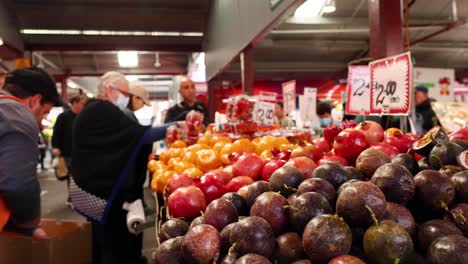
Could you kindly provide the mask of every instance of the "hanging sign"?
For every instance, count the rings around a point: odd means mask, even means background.
[[[410,52],[407,52],[402,54],[371,62],[369,65],[370,69],[370,100],[370,114],[377,115],[408,115],[410,111],[411,88],[412,78],[412,64]]]
[[[353,115],[368,115],[370,110],[370,92],[369,88],[370,74],[369,66],[349,66],[348,72],[348,76],[347,93],[346,114]]]
[[[300,116],[303,122],[304,121],[312,121],[316,115],[316,105],[317,89],[315,88],[304,88],[304,95],[299,97],[299,106]]]
[[[283,108],[286,113],[290,113],[296,110],[296,82],[297,81],[293,80],[282,84],[283,100],[284,108]]]

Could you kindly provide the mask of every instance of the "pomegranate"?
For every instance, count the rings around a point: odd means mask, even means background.
[[[373,145],[369,148],[373,148],[381,151],[388,155],[390,159],[394,159],[392,158],[401,153],[400,152],[396,147],[395,147],[387,143],[381,142],[378,143]]]
[[[374,144],[380,142],[384,139],[384,131],[380,124],[374,121],[365,121],[360,123],[355,129],[362,131],[364,134],[369,145],[370,144]]]
[[[233,165],[233,172],[234,176],[247,176],[251,177],[254,181],[259,179],[264,163],[262,159],[256,155],[251,153],[246,153],[248,154],[243,155],[240,157],[238,159]]]
[[[206,206],[206,201],[203,192],[199,188],[192,186],[178,188],[170,195],[168,199],[168,208],[171,215],[175,218],[180,218],[193,219],[201,214],[199,213],[205,210]]]
[[[323,136],[326,141],[331,144],[333,144],[334,139],[340,132],[341,131],[339,127],[335,124],[330,124],[324,128],[323,131]]]
[[[219,178],[217,179],[214,175],[210,174],[205,174],[205,175],[200,178],[200,179],[195,181],[194,186],[199,188],[204,194],[206,199],[207,204],[208,203],[220,197],[225,193],[227,192],[225,189],[224,184]]]
[[[368,144],[365,136],[362,131],[351,129],[346,129],[341,132],[335,137],[335,141],[333,146],[336,154],[346,159],[349,163],[354,163],[356,159],[362,151],[366,148]]]
[[[322,158],[323,154],[321,150],[315,145],[311,144],[303,144],[293,150],[291,154],[291,158],[302,157],[307,157],[315,161],[316,162]]]
[[[313,143],[323,152],[329,152],[331,149],[331,145],[324,137],[322,137],[318,139]]]
[[[400,153],[404,153],[408,151],[408,150],[412,145],[415,141],[413,138],[408,135],[396,132],[391,136],[387,136],[384,140],[384,142],[388,144],[397,148],[400,152]]]
[[[357,124],[354,120],[344,120],[341,125],[342,130],[347,129],[354,128],[358,125]]]
[[[317,166],[315,162],[311,159],[307,157],[294,157],[296,158],[292,158],[284,165],[286,166],[290,166],[295,168],[299,170],[303,175],[305,179],[312,177],[312,174],[314,170]]]
[[[336,162],[342,164],[343,166],[347,166],[349,165],[347,161],[347,160],[340,156],[334,154],[330,152],[329,153],[325,153],[322,159],[319,160],[318,163],[319,166],[327,162]]]
[[[177,189],[181,187],[191,186],[193,184],[194,180],[186,174],[182,173],[183,174],[175,174],[168,180],[166,189],[169,194],[170,194],[176,190]]]
[[[225,186],[225,190],[229,192],[236,192],[241,188],[245,186],[249,185],[254,182],[251,177],[245,176],[239,176],[231,179]]]
[[[271,175],[274,172],[278,169],[282,167],[286,162],[286,161],[279,159],[273,159],[266,163],[263,167],[261,176],[262,180],[266,181],[268,182]]]
[[[458,130],[454,132],[453,132],[449,135],[449,139],[452,140],[456,139],[467,140],[468,142],[468,128],[462,128]]]

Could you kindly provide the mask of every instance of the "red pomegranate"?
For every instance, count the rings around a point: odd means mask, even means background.
[[[450,140],[459,139],[464,140],[468,140],[468,128],[462,128],[450,134],[449,137]]]
[[[400,152],[400,153],[404,153],[408,151],[408,150],[412,145],[415,141],[411,136],[397,132],[396,132],[391,136],[387,136],[384,140],[384,142],[388,144],[397,148]]]
[[[293,150],[291,154],[290,158],[303,157],[307,157],[315,161],[316,162],[322,158],[323,154],[320,148],[315,145],[311,144],[303,144]]]
[[[349,164],[347,161],[347,160],[340,156],[334,154],[330,152],[329,153],[325,153],[322,159],[319,160],[318,163],[319,166],[327,162],[336,162],[341,164],[344,166],[348,166]]]
[[[357,124],[354,120],[344,120],[341,125],[342,130],[350,128],[354,128],[358,125]]]
[[[336,154],[344,158],[349,162],[354,163],[356,159],[362,151],[366,148],[368,144],[365,135],[361,131],[353,129],[346,129],[341,132],[335,137],[335,141],[333,147]]]
[[[370,144],[371,145],[380,142],[384,139],[384,131],[380,124],[374,121],[365,121],[358,124],[355,129],[362,131],[364,134],[369,145]]]
[[[373,148],[381,151],[388,155],[390,159],[392,159],[401,152],[397,149],[397,148],[393,146],[383,142],[379,142],[371,146],[370,148]]]
[[[318,139],[313,143],[323,152],[329,152],[331,149],[331,145],[324,137],[322,137]]]
[[[340,133],[341,129],[335,124],[330,124],[324,128],[323,131],[323,136],[328,143],[333,144],[334,138]]]

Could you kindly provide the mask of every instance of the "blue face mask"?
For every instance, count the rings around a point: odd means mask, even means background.
[[[123,111],[127,106],[129,103],[129,97],[121,94],[119,94],[116,102],[115,103],[115,104],[119,109]]]
[[[331,122],[331,118],[324,118],[319,120],[320,122],[320,126],[324,127],[330,124]]]

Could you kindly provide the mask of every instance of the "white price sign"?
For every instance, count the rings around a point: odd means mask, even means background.
[[[257,123],[261,124],[270,125],[274,123],[274,114],[275,104],[270,102],[260,101],[260,100],[256,102],[254,111],[255,113],[255,119]]]
[[[370,69],[370,85],[371,89],[370,94],[370,114],[379,115],[408,115],[410,111],[412,74],[412,64],[410,51],[402,54],[371,62],[369,65]]]
[[[368,115],[370,110],[370,92],[369,87],[370,75],[370,71],[369,66],[349,66],[348,73],[347,97],[346,110],[346,114],[353,115]]]
[[[301,119],[304,121],[312,121],[316,115],[316,103],[317,89],[313,88],[304,88],[304,95],[299,97],[299,107]]]
[[[296,82],[297,81],[293,80],[282,84],[284,110],[286,113],[290,113],[296,110]]]

